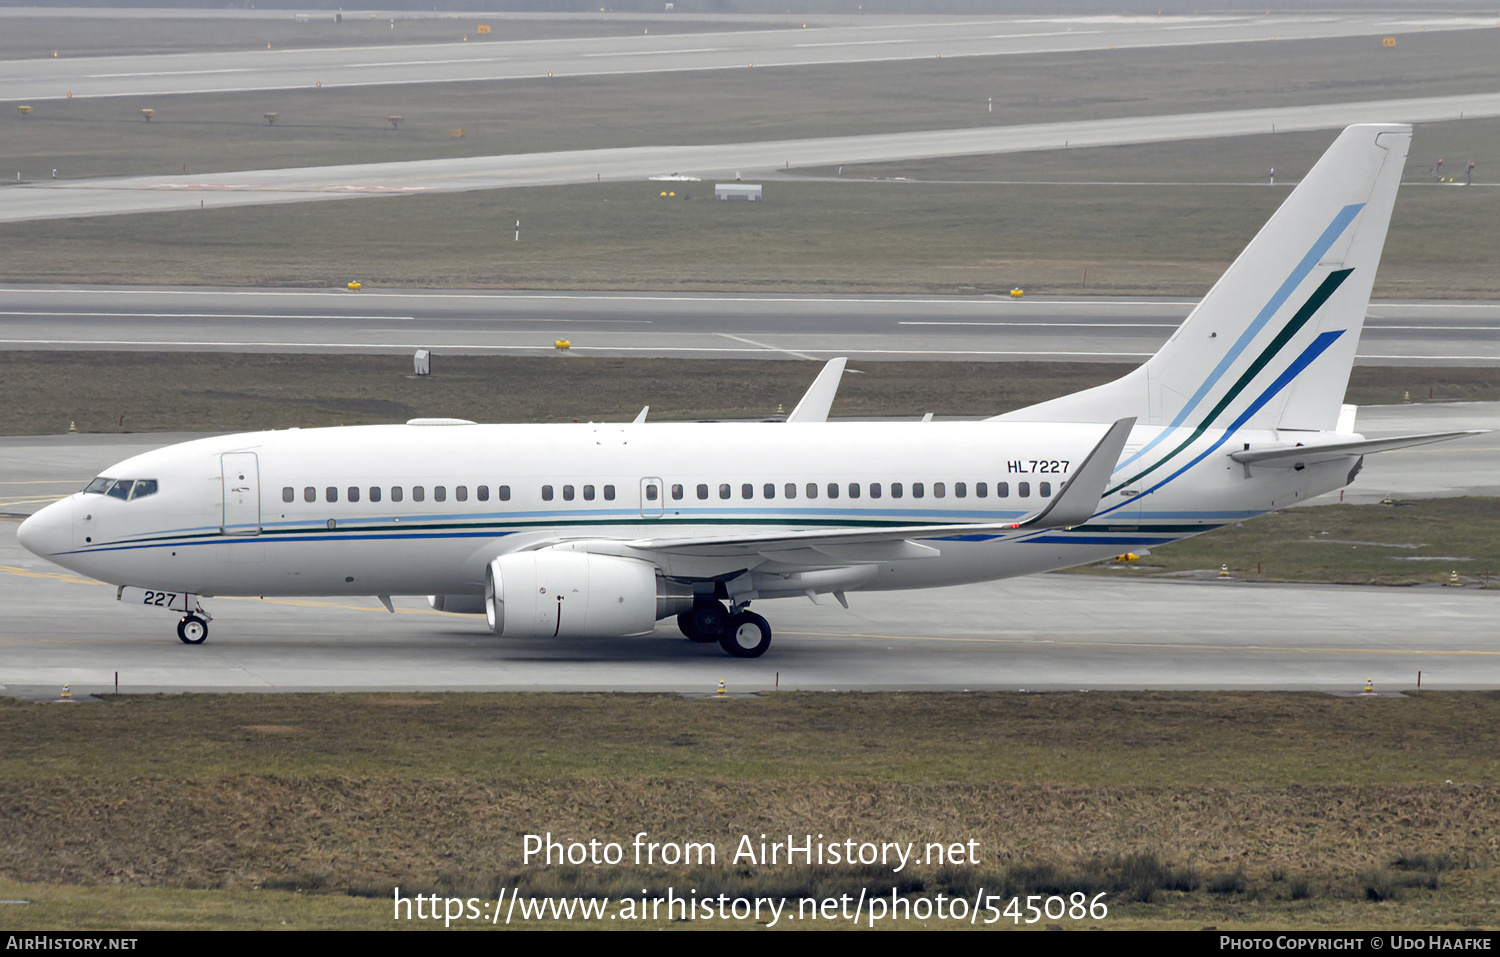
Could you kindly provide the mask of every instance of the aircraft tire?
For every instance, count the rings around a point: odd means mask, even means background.
[[[207,621],[195,615],[187,615],[177,624],[177,631],[179,638],[183,643],[195,645],[203,643],[207,639],[208,629]]]
[[[728,612],[720,602],[711,600],[696,601],[692,610],[677,615],[677,623],[680,631],[692,641],[702,643],[719,641],[729,620]]]
[[[764,654],[771,644],[772,632],[767,620],[755,613],[745,611],[731,617],[727,626],[719,638],[720,645],[726,653],[733,657],[744,658],[757,658]]]

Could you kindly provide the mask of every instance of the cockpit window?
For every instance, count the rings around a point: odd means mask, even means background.
[[[91,481],[84,490],[85,493],[104,494],[123,500],[132,500],[155,494],[158,490],[158,481],[153,479],[131,480],[118,480],[101,476]]]

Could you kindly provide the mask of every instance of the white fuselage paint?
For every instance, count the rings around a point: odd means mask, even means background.
[[[113,466],[104,476],[157,481],[155,493],[131,500],[80,492],[45,509],[28,522],[28,546],[63,566],[110,583],[210,595],[479,595],[488,562],[503,553],[570,542],[617,543],[618,554],[631,554],[627,542],[762,532],[1019,521],[1043,508],[1096,444],[1107,425],[987,421],[947,423],[663,423],[539,425],[400,425],[262,432],[204,439],[146,453]],[[1305,499],[1348,483],[1349,463],[1291,469],[1246,469],[1227,458],[1230,451],[1292,444],[1274,432],[1242,432],[1177,475],[1172,474],[1225,437],[1210,429],[1148,478],[1106,494],[1088,523],[1068,528],[920,539],[922,547],[854,559],[826,546],[826,569],[802,555],[789,561],[785,546],[747,555],[672,557],[660,564],[664,575],[689,581],[750,571],[756,597],[937,586],[997,579],[1079,564],[1158,545]],[[1163,430],[1137,426],[1120,460],[1124,462]]]

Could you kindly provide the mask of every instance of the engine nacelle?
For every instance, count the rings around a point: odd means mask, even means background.
[[[639,560],[574,551],[545,549],[507,554],[492,560],[487,568],[484,604],[489,625],[496,634],[508,637],[623,637],[651,633],[657,619],[691,608],[692,592],[680,586],[670,588],[655,565]]]
[[[465,595],[441,594],[427,596],[430,607],[437,611],[458,614],[486,614],[486,604],[482,595]]]

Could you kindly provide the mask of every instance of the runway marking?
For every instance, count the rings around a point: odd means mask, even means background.
[[[96,580],[66,575],[60,573],[42,572],[34,572],[20,567],[0,565],[0,572],[19,577],[54,580],[75,584],[92,585],[104,585],[107,584]]]
[[[764,351],[771,351],[783,353],[806,360],[814,360],[813,356],[804,353],[782,348],[775,347],[746,338],[726,333],[716,333],[725,338],[755,346]]]
[[[659,50],[606,52],[579,54],[582,59],[639,56],[670,56],[682,54],[701,53],[739,52],[737,48],[721,47],[714,48],[663,49]],[[893,41],[871,41],[874,42],[904,42],[899,40]]]
[[[1,346],[171,347],[266,349],[322,349],[352,351],[388,351],[430,346],[428,342],[398,343],[275,341],[222,341],[188,340],[0,339]],[[826,355],[1000,357],[1049,357],[1058,356],[1112,360],[1149,358],[1154,352],[1124,351],[934,349],[888,349],[806,346],[808,350]],[[716,335],[742,342],[755,348],[665,345],[647,346],[572,346],[570,352],[669,354],[760,354],[778,352],[807,360],[818,361],[818,357],[808,352],[770,346],[724,332]],[[441,348],[467,353],[516,351],[521,352],[553,352],[556,348],[551,344],[516,343],[511,344],[449,343]],[[1500,356],[1452,355],[1397,355],[1358,353],[1356,358],[1414,361],[1500,362]]]
[[[997,319],[992,321],[976,320],[972,321],[954,320],[902,320],[895,323],[900,326],[945,326],[1007,328],[1029,327],[1052,328],[1110,328],[1114,329],[1127,328],[1175,328],[1179,325],[1176,321],[1162,322],[1058,322]]]
[[[1173,298],[1140,300],[1104,298],[1098,299],[1033,299],[1020,303],[993,294],[973,298],[808,296],[680,295],[617,293],[597,293],[419,292],[365,290],[358,295],[367,298],[433,300],[570,301],[601,301],[654,303],[867,304],[890,305],[939,305],[997,310],[1043,306],[1124,307],[1149,307],[1182,311],[1184,316],[1198,301]],[[88,289],[0,287],[0,294],[59,294],[108,297],[141,296],[223,297],[238,296],[281,298],[296,297],[347,297],[350,293],[335,289],[214,291],[187,289]],[[1470,310],[1500,312],[1500,303],[1421,302],[1405,303],[1370,303],[1371,311]],[[1459,331],[1474,328],[1492,332],[1494,327],[1380,327],[1423,331],[1436,328],[1451,328]],[[14,311],[3,314],[26,315],[33,313]]]
[[[6,508],[25,505],[44,505],[51,504],[67,496],[57,497],[49,497],[38,498],[26,498],[0,501],[0,508]]]
[[[335,319],[357,321],[380,321],[384,320],[417,321],[416,317],[403,315],[349,315],[338,313],[310,314],[247,314],[226,312],[218,313],[163,313],[141,312],[103,312],[19,310],[0,311],[0,316],[51,318],[70,317],[94,318],[213,319],[274,319],[302,320]],[[533,321],[555,321],[551,320],[528,320]]]
[[[313,599],[271,598],[252,596],[215,596],[211,601],[238,601],[259,602],[284,606],[319,608],[335,608],[356,611],[390,614],[380,605],[368,606]],[[45,572],[36,572],[16,566],[0,565],[0,572],[16,577],[52,580],[73,584],[108,587],[115,587],[105,582],[57,573]],[[396,614],[441,615],[446,614],[432,609],[414,609],[397,607]]]
[[[1183,651],[1207,653],[1241,652],[1281,654],[1291,653],[1303,655],[1321,654],[1415,655],[1500,657],[1500,651],[1468,650],[1340,648],[1319,648],[1253,645],[1217,645],[1199,642],[1187,644],[1152,642],[1072,641],[1041,637],[912,636],[908,635],[885,635],[853,632],[845,633],[826,633],[782,630],[780,637],[835,638],[852,638],[876,640],[975,643],[1021,645],[1054,645],[1064,649],[1098,648],[1160,651]]]

